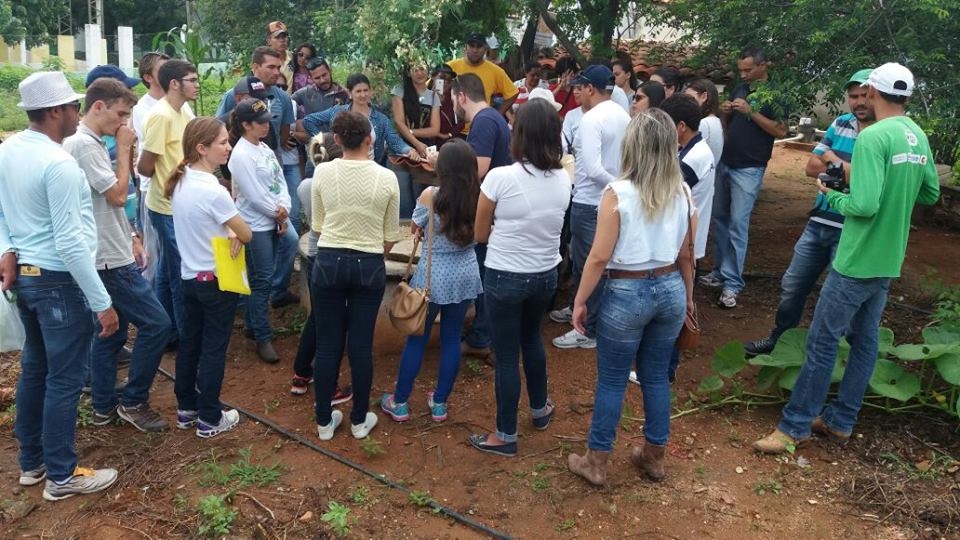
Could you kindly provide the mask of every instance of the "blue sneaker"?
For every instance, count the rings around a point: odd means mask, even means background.
[[[177,420],[176,425],[178,429],[186,430],[195,427],[198,421],[198,411],[192,410],[181,410],[177,409]]]
[[[448,418],[447,407],[446,403],[438,403],[433,401],[434,392],[428,392],[428,405],[431,411],[431,417],[436,422],[443,422]]]
[[[393,394],[384,394],[380,403],[381,409],[392,418],[395,422],[403,422],[410,419],[409,411],[407,403],[395,403]]]

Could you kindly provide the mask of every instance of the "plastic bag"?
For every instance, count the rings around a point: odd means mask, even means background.
[[[14,295],[8,291],[0,297],[0,352],[6,352],[22,350],[25,339],[25,331],[19,314],[19,310]],[[7,299],[8,294],[15,299]]]

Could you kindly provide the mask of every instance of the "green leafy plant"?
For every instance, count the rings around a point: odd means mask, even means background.
[[[152,41],[152,50],[166,50],[173,53],[174,57],[185,59],[196,67],[200,81],[198,98],[196,102],[198,115],[204,115],[212,103],[204,91],[205,82],[213,76],[214,72],[218,72],[222,83],[224,76],[222,72],[212,65],[205,70],[201,70],[201,64],[211,61],[214,49],[202,39],[199,30],[182,25],[165,32],[156,33]]]
[[[364,485],[357,485],[350,489],[347,494],[348,499],[354,504],[363,504],[368,502],[370,491],[368,487]]]
[[[483,367],[479,361],[471,358],[471,359],[467,360],[466,365],[467,369],[473,374],[479,374],[483,372]]]
[[[349,533],[350,527],[349,519],[350,509],[346,506],[331,500],[328,504],[328,511],[321,516],[321,520],[327,523],[337,536],[344,536]]]
[[[238,462],[225,467],[219,463],[217,454],[211,449],[209,458],[198,465],[201,472],[201,476],[198,482],[202,486],[218,485],[223,486],[233,483],[239,488],[255,485],[259,487],[263,487],[277,482],[284,471],[281,464],[277,463],[268,466],[252,462],[252,448],[248,447],[239,450],[240,458]]]
[[[543,476],[537,476],[532,480],[531,486],[534,491],[542,491],[550,487],[550,483],[549,479]]]
[[[186,496],[182,493],[177,493],[173,499],[173,504],[175,513],[178,514],[182,513],[186,509],[188,505],[188,500]]]
[[[408,496],[408,500],[413,504],[419,507],[424,507],[431,506],[434,501],[433,499],[427,491],[411,491]]]
[[[198,534],[202,536],[217,537],[228,535],[232,524],[238,513],[228,507],[224,496],[208,495],[201,498],[198,502],[198,507],[200,523],[198,529]]]
[[[364,438],[361,444],[361,449],[368,458],[373,458],[385,454],[385,451],[378,441],[371,436]]]
[[[556,532],[564,532],[569,531],[575,528],[576,524],[575,519],[569,518],[561,521],[556,524],[554,528]]]
[[[63,60],[57,56],[48,56],[41,62],[41,70],[46,71],[63,71],[65,67],[65,64]]]
[[[753,490],[758,496],[762,496],[768,492],[777,495],[781,495],[784,486],[778,481],[769,479],[759,481],[753,486]]]
[[[77,425],[84,428],[93,426],[93,410],[91,401],[89,397],[84,396],[80,399],[78,407],[78,414]]]

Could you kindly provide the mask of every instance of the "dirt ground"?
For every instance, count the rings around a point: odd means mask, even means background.
[[[369,442],[362,445],[341,428],[331,442],[317,440],[311,396],[292,397],[287,390],[298,337],[293,333],[277,340],[283,362],[270,366],[257,361],[252,345],[237,329],[229,352],[223,398],[370,472],[366,475],[245,416],[237,429],[211,440],[200,440],[190,431],[146,436],[125,425],[78,428],[78,450],[83,466],[113,466],[121,472],[117,485],[101,494],[52,503],[42,501],[40,488],[18,488],[17,446],[9,421],[0,427],[0,513],[0,538],[192,538],[203,523],[197,505],[204,495],[225,495],[228,510],[235,512],[229,538],[325,538],[337,536],[335,525],[321,519],[333,501],[341,505],[348,529],[339,531],[349,538],[719,538],[960,538],[960,474],[944,455],[960,456],[957,426],[944,417],[893,415],[865,410],[854,439],[843,448],[819,442],[782,458],[758,456],[748,444],[774,427],[780,407],[696,409],[705,403],[691,394],[710,369],[713,349],[731,340],[755,339],[769,331],[779,294],[779,278],[786,267],[815,193],[810,181],[802,178],[805,152],[777,148],[755,211],[746,268],[750,278],[735,310],[716,308],[713,290],[697,291],[706,330],[699,348],[685,355],[675,390],[677,413],[687,413],[673,421],[666,480],[656,485],[639,476],[628,460],[630,446],[642,440],[642,402],[639,387],[630,385],[606,488],[592,488],[566,470],[566,454],[584,450],[595,381],[595,352],[547,348],[551,395],[560,408],[547,432],[531,429],[526,397],[521,398],[519,457],[501,458],[476,452],[465,441],[468,434],[494,428],[493,368],[465,358],[450,404],[450,420],[438,426],[427,415],[426,394],[435,380],[438,348],[430,348],[410,402],[414,419],[398,425],[382,414]],[[910,307],[930,307],[931,294],[923,289],[932,266],[947,283],[960,282],[958,233],[921,225],[912,234],[903,278],[893,288],[883,324],[894,328],[899,341],[916,338],[928,318]],[[373,397],[392,390],[403,341],[385,324],[378,325]],[[171,381],[157,377],[151,403],[172,421],[176,407]],[[244,472],[279,470],[278,481],[243,486]],[[0,365],[0,387],[13,386],[17,365],[7,356]],[[474,528],[430,508],[431,500],[476,523]],[[297,307],[276,314],[275,325],[293,325],[300,316]],[[545,341],[567,330],[563,324],[545,323]],[[173,372],[173,355],[165,356],[163,368]],[[387,487],[376,479],[380,475],[398,487]],[[743,380],[748,384],[755,372],[747,369]]]

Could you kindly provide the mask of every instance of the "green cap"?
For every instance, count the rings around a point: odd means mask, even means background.
[[[848,89],[851,85],[861,85],[865,84],[868,80],[871,73],[874,69],[869,68],[858,70],[855,74],[854,73],[851,77],[847,82],[844,87],[844,89]]]

